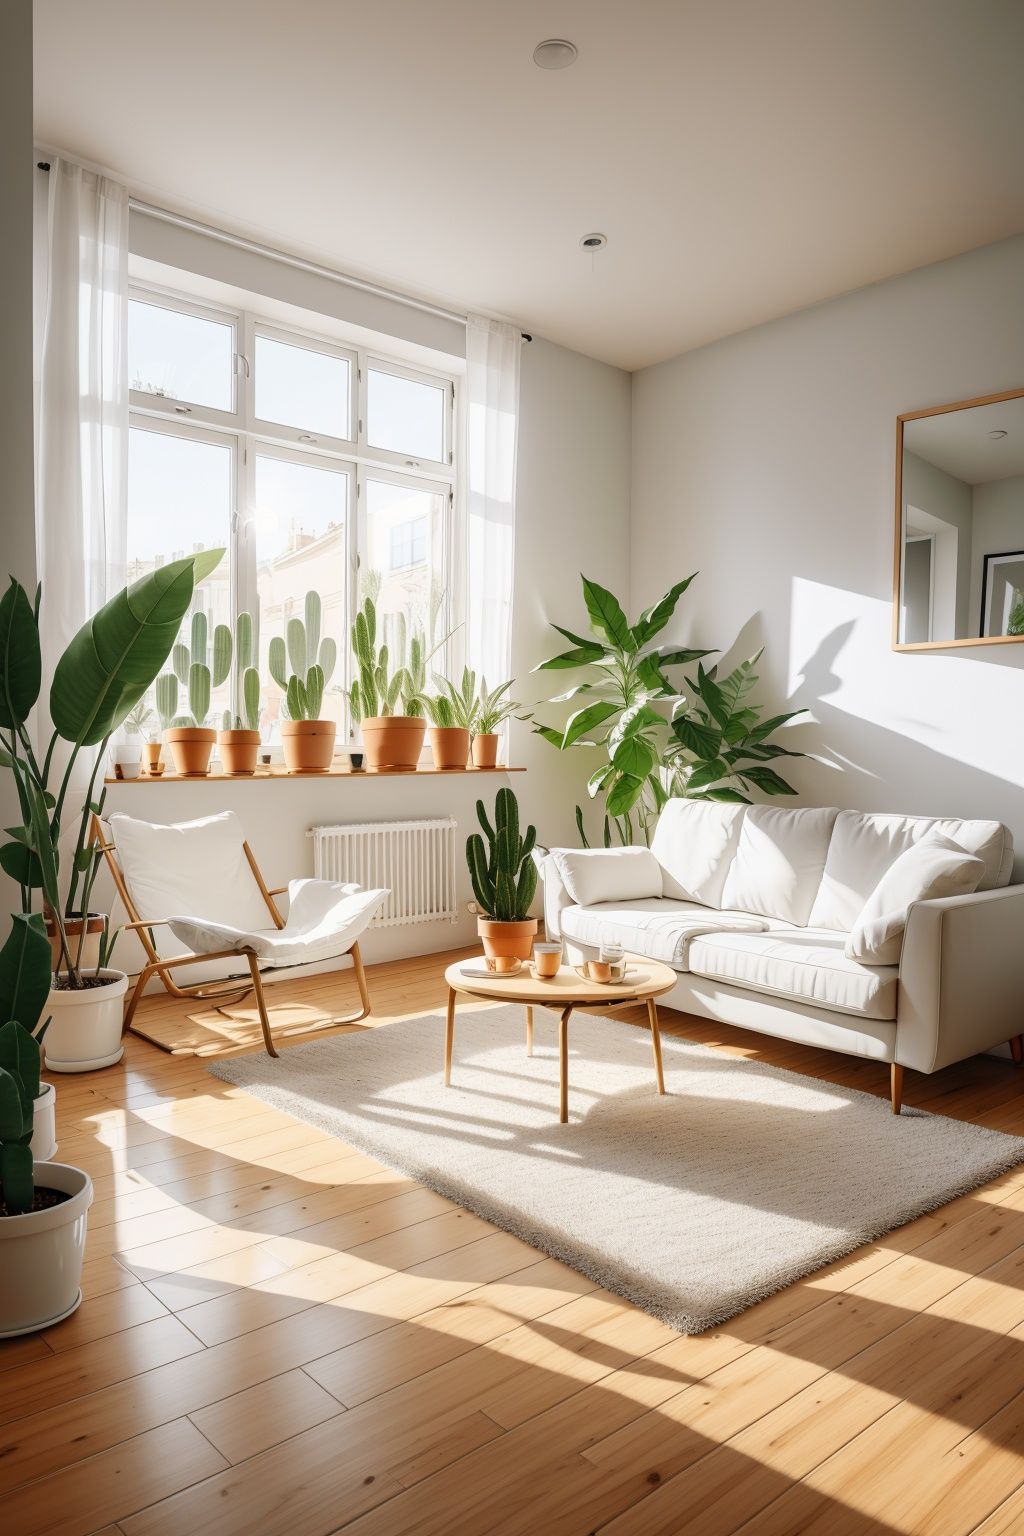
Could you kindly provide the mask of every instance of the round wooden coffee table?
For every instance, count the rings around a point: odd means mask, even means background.
[[[456,999],[458,995],[522,1005],[526,1008],[527,1054],[533,1054],[533,1008],[540,1006],[559,1012],[560,1122],[568,1123],[568,1022],[574,1010],[611,1012],[640,1003],[646,1004],[651,1033],[658,1093],[665,1094],[661,1047],[655,999],[671,989],[678,979],[675,971],[662,963],[626,954],[626,974],[621,983],[600,984],[582,979],[573,967],[563,963],[557,975],[549,980],[538,979],[527,964],[514,975],[466,975],[466,971],[482,972],[486,967],[483,956],[449,965],[444,975],[449,988],[445,1042],[444,1083],[450,1086],[454,1037]]]

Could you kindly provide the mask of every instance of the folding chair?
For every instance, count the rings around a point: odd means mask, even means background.
[[[128,1031],[147,982],[156,974],[172,997],[224,1006],[254,994],[267,1052],[276,1058],[263,987],[263,970],[308,964],[350,954],[362,1005],[361,1012],[334,1021],[341,1025],[365,1019],[371,1008],[358,940],[389,892],[385,889],[362,890],[359,886],[311,879],[293,879],[287,887],[268,889],[235,813],[229,811],[178,825],[149,824],[116,812],[105,823],[94,814],[91,827],[93,843],[102,851],[129,919],[124,928],[137,933],[148,957],[129,1000],[123,1026]],[[171,975],[177,968],[235,957],[246,960],[249,975],[208,984],[177,984]],[[180,955],[161,955],[152,930],[166,925],[190,951]],[[288,915],[283,917],[273,898],[288,894]]]

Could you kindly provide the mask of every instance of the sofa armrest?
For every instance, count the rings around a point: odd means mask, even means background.
[[[551,850],[536,850],[533,856],[538,868],[543,890],[544,912],[544,921],[547,938],[554,943],[561,938],[560,914],[566,908],[575,904],[561,879]]]
[[[1024,884],[969,895],[920,901],[910,908],[900,963],[896,1063],[928,1073],[1007,1041],[1024,1031]]]

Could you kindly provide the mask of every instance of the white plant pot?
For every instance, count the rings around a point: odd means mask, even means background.
[[[0,1339],[25,1334],[56,1324],[76,1310],[82,1299],[80,1286],[88,1210],[94,1196],[90,1176],[74,1166],[42,1161],[35,1166],[35,1187],[58,1189],[71,1197],[53,1208],[14,1216],[0,1216]]]
[[[78,990],[50,990],[46,1007],[52,1018],[43,1041],[47,1069],[56,1072],[75,1073],[93,1070],[116,1064],[123,1056],[122,1031],[123,1001],[128,985],[128,977],[118,970],[106,969],[98,972],[98,976],[110,978],[109,984],[100,988],[91,987]]]
[[[55,1119],[56,1090],[52,1084],[43,1084],[39,1095],[34,1102],[33,1131],[30,1147],[35,1163],[52,1160],[57,1150]]]

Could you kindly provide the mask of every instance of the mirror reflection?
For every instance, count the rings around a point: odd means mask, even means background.
[[[986,404],[952,406],[936,414],[902,417],[899,501],[898,644],[957,644],[1024,638],[1024,394]]]

